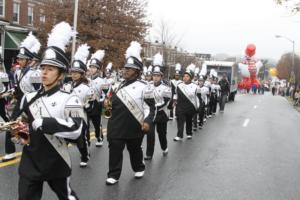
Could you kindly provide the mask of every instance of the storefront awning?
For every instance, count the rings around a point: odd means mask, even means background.
[[[5,44],[4,48],[6,49],[13,50],[18,50],[21,42],[27,37],[28,33],[24,32],[18,32],[6,31],[5,34]]]

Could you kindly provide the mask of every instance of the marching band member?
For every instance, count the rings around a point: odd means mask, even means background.
[[[211,87],[211,105],[212,103],[211,109],[212,115],[215,115],[216,113],[218,100],[219,96],[220,86],[218,83],[218,79],[217,76],[213,76],[213,79]]]
[[[210,72],[210,79],[209,77],[210,85],[210,98],[208,108],[208,117],[211,117],[216,109],[217,101],[218,94],[217,93],[217,87],[214,86],[217,86],[213,83],[215,83],[214,79],[217,78],[217,72],[213,69],[211,69]]]
[[[6,101],[5,97],[7,96],[5,95],[9,95],[9,79],[8,75],[4,71],[2,63],[2,60],[0,60],[0,115],[5,122],[7,122],[9,121],[9,117],[5,108]],[[9,132],[8,134],[10,134]]]
[[[147,71],[145,75],[145,81],[149,84],[153,83],[152,78],[152,71],[153,67],[150,65],[149,67],[148,65]]]
[[[105,76],[105,78],[103,79],[108,80],[106,81],[112,85],[116,84],[115,83],[115,81],[113,77],[112,76],[112,72],[113,72],[112,68],[112,64],[110,61],[106,67]]]
[[[152,95],[155,102],[155,113],[153,126],[150,127],[150,131],[147,134],[147,146],[145,160],[151,160],[153,156],[154,152],[155,140],[155,126],[157,131],[160,143],[161,148],[164,156],[168,154],[167,137],[167,125],[168,119],[167,106],[170,100],[171,96],[171,90],[169,86],[162,82],[163,74],[163,69],[162,71],[163,64],[163,60],[162,55],[158,53],[154,57],[153,63],[154,69],[152,73],[153,83],[148,86],[145,94],[148,93]]]
[[[63,79],[68,67],[69,62],[64,51],[66,43],[74,33],[69,24],[62,22],[54,27],[48,39],[48,47],[45,52],[41,63],[42,79],[43,89],[36,92],[25,94],[20,105],[20,110],[25,112],[28,117],[30,139],[30,143],[24,146],[19,168],[19,200],[36,200],[41,199],[43,190],[43,182],[47,182],[50,187],[55,193],[59,199],[78,199],[75,193],[70,187],[71,161],[64,138],[75,140],[80,135],[83,124],[83,109],[79,98],[60,90],[60,83]]]
[[[90,89],[88,80],[85,75],[86,71],[87,71],[86,62],[87,58],[89,54],[89,49],[90,47],[86,44],[82,44],[84,45],[79,46],[74,56],[74,60],[70,69],[72,79],[71,92],[73,94],[79,97],[81,104],[84,108],[88,108],[90,106],[89,103],[90,98],[92,94]],[[87,116],[85,111],[85,121],[83,130],[82,135],[79,139],[77,143],[77,146],[80,152],[81,156],[80,168],[81,167],[86,167],[88,161],[90,157],[89,158],[88,144],[90,139],[88,129],[86,124],[87,120]]]
[[[144,132],[148,132],[154,116],[154,105],[143,96],[147,85],[139,79],[143,66],[142,60],[140,54],[142,48],[140,44],[136,42],[132,42],[126,53],[126,62],[123,75],[124,80],[116,91],[114,91],[111,98],[112,104],[112,115],[108,122],[107,133],[107,137],[109,144],[109,168],[108,177],[106,181],[106,185],[113,185],[117,183],[121,175],[123,158],[123,151],[126,145],[129,152],[130,160],[132,168],[135,173],[135,178],[142,178],[144,175],[145,166],[143,160],[143,154],[141,146]],[[144,110],[144,104],[148,104],[150,112],[145,119]],[[107,102],[105,102],[105,106],[107,106]]]
[[[178,84],[182,82],[182,80],[180,80],[181,71],[181,67],[180,63],[177,63],[175,67],[175,72],[174,79],[171,80],[171,87],[172,95],[171,100],[168,107],[170,109],[170,113],[169,118],[171,120],[173,120],[173,118],[175,107],[173,102],[173,98],[175,94],[176,90]]]
[[[202,75],[200,75],[198,82],[199,86],[200,94],[199,102],[200,100],[199,115],[199,122],[198,126],[200,130],[201,128],[202,130],[204,121],[205,108],[207,104],[208,100],[207,101],[207,96],[209,92],[209,88],[205,86],[204,85],[204,79]],[[199,95],[199,92],[198,93]]]
[[[102,61],[105,55],[105,51],[103,50],[97,50],[92,56],[91,58],[89,68],[90,66],[91,80],[90,85],[92,89],[94,92],[96,98],[92,105],[93,105],[91,112],[88,112],[89,120],[91,120],[95,129],[96,142],[94,146],[99,147],[103,146],[103,137],[101,121],[102,107],[103,102],[105,98],[105,93],[104,93],[102,88],[104,83],[104,79],[100,77],[100,72],[102,65]]]
[[[195,65],[193,64],[192,64],[187,67],[186,71],[183,76],[183,83],[179,83],[177,86],[176,91],[176,96],[175,94],[174,99],[176,102],[176,110],[177,124],[178,130],[177,135],[174,139],[174,141],[181,141],[183,137],[184,125],[185,122],[186,124],[186,131],[187,137],[188,139],[192,139],[192,123],[193,117],[197,110],[199,106],[199,101],[197,95],[197,85],[191,82],[194,76]]]
[[[35,71],[30,65],[35,55],[33,54],[38,52],[40,48],[40,43],[36,37],[30,32],[28,36],[24,40],[21,44],[19,52],[17,56],[17,60],[20,66],[21,70],[19,70],[16,76],[17,85],[14,93],[15,99],[16,97],[17,104],[14,109],[11,118],[15,118],[16,113],[18,113],[19,105],[23,95],[38,90],[40,87],[39,81],[36,82],[32,80],[40,80],[40,74]],[[16,158],[15,150],[16,151],[15,145],[11,141],[11,134],[7,133],[5,139],[5,151],[6,155],[3,157],[2,162],[5,162]]]

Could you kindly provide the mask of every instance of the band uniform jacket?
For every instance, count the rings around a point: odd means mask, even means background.
[[[176,92],[177,85],[183,81],[180,80],[173,79],[170,81],[171,85],[171,99],[168,106],[168,109],[173,109],[173,104],[174,96]]]
[[[197,94],[197,90],[198,86],[196,84],[192,83],[186,84],[182,82],[178,84],[176,90],[176,94],[174,95],[174,99],[177,100],[176,107],[176,113],[177,115],[185,113],[194,113],[198,110],[199,106],[199,100]]]
[[[169,120],[167,112],[167,107],[169,102],[171,98],[171,88],[167,85],[165,83],[161,82],[158,86],[156,86],[153,84],[151,84],[147,87],[150,92],[152,93],[155,105],[155,111],[154,122],[166,122]]]
[[[103,102],[105,98],[105,94],[102,89],[102,85],[104,84],[104,79],[99,77],[100,76],[95,76],[91,78],[90,85],[91,89],[93,90],[96,97],[96,100],[99,102]]]
[[[3,72],[0,72],[0,95],[6,92],[7,92],[9,84],[9,78],[7,74]]]
[[[140,80],[133,80],[125,82],[127,81],[122,82],[117,90],[113,91],[111,99],[112,101],[112,116],[108,121],[107,130],[107,134],[108,140],[113,139],[135,139],[143,137],[142,128],[143,121],[151,125],[153,121],[155,108],[153,99],[145,97],[145,92],[147,84]],[[147,116],[144,111],[145,103],[149,109]]]
[[[23,69],[16,72],[18,72],[16,75],[17,82],[16,95],[17,100],[21,100],[21,99],[25,93],[26,94],[32,92],[37,91],[38,87],[31,81],[37,76],[37,72],[36,70],[29,67],[27,67]]]
[[[59,178],[67,177],[71,175],[71,162],[69,154],[67,150],[67,145],[64,138],[69,139],[76,140],[81,133],[83,125],[83,110],[80,99],[76,96],[60,90],[59,87],[55,87],[46,92],[42,91],[25,94],[20,105],[20,109],[25,109],[24,111],[27,115],[29,124],[30,144],[23,147],[23,151],[19,168],[19,172],[21,176],[24,176],[32,180],[49,180]],[[36,131],[33,130],[32,123],[35,119],[42,119],[41,127]],[[27,104],[31,99],[36,98],[36,94],[41,96],[35,100],[28,107]]]

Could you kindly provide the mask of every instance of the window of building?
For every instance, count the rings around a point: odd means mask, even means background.
[[[13,5],[13,22],[19,23],[20,9],[20,3],[16,2],[14,2]]]
[[[33,8],[34,7],[30,6],[28,8],[28,23],[29,25],[33,25]]]
[[[45,17],[44,10],[42,9],[40,9],[40,22],[45,23]]]
[[[0,16],[4,16],[5,14],[5,0],[0,0]]]

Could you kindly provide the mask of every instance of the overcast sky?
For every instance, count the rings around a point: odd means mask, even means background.
[[[257,46],[256,57],[267,57],[279,59],[282,54],[292,50],[292,43],[282,38],[275,38],[276,34],[285,36],[295,41],[295,48],[296,52],[300,53],[300,14],[291,17],[284,7],[275,4],[273,0],[148,0],[148,16],[154,26],[150,35],[154,41],[157,30],[156,25],[163,19],[167,21],[179,37],[183,36],[180,46],[189,52],[208,53],[214,54],[221,53],[225,53],[231,55],[242,55],[247,44],[253,43]]]

